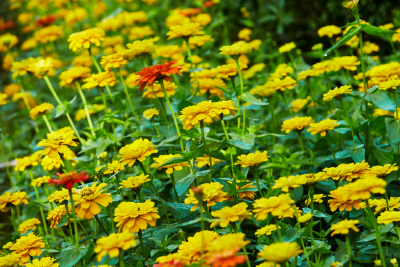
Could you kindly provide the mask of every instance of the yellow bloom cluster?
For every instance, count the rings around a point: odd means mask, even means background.
[[[289,133],[291,131],[296,131],[294,130],[300,131],[306,127],[310,126],[310,125],[313,121],[314,120],[310,117],[296,117],[283,121],[282,125],[281,130],[287,132],[285,133]]]

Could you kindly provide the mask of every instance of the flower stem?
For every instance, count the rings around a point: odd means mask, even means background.
[[[285,92],[282,92],[282,96],[287,107],[292,117],[294,117],[294,113],[293,112],[290,108],[288,102],[284,93]]]
[[[50,124],[46,115],[42,115],[42,117],[44,121],[48,128],[49,132],[53,132],[52,128]]]
[[[14,185],[11,174],[8,164],[8,163],[4,150],[3,145],[3,143],[0,137],[0,148],[5,165],[7,174],[9,178],[11,187],[14,193],[15,191]]]
[[[70,187],[69,192],[70,198],[72,211],[72,215],[74,222],[75,239],[76,243],[76,247],[79,248],[79,234],[77,224],[77,220],[75,210],[73,197],[72,190]]]
[[[311,266],[308,254],[305,247],[304,242],[302,238],[300,238],[300,239],[302,246],[304,252],[308,263],[308,266]],[[300,232],[301,230],[301,228],[299,219],[297,209],[295,206],[294,209],[297,221],[297,225]]]
[[[115,233],[114,223],[113,218],[113,214],[111,206],[111,203],[108,207],[109,209],[110,219],[111,221],[112,233]]]
[[[381,262],[383,267],[386,267],[386,264],[384,256],[382,249],[381,244],[378,227],[377,224],[375,216],[371,208],[370,208],[368,200],[365,201],[367,207],[370,218],[371,224],[372,222],[373,227],[376,237],[377,244],[379,252]]]
[[[251,267],[251,263],[250,263],[247,251],[245,246],[244,245],[242,249],[246,257],[247,266],[250,267]],[[235,233],[239,233],[238,229],[235,222],[231,222],[231,226]]]
[[[176,200],[179,204],[179,197],[176,189],[174,176],[172,172],[170,177],[171,181],[171,182],[173,186],[174,193],[175,193]],[[180,223],[181,221],[181,219],[179,211],[178,213],[178,219]]]
[[[69,220],[68,224],[69,228],[69,232],[71,239],[71,243],[73,243],[73,234],[71,224]],[[69,212],[68,203],[65,203],[65,206],[67,215],[70,219],[72,218],[70,213]]]
[[[326,139],[329,146],[334,159],[337,166],[339,165],[339,163],[334,152],[332,145],[328,136],[326,136]]]
[[[147,251],[144,245],[142,234],[142,230],[140,228],[138,233],[140,244],[142,249],[143,255],[141,255],[145,258],[149,257],[147,255]]]
[[[239,78],[240,78],[241,90],[241,96],[243,96],[244,92],[244,84],[243,77],[240,66],[239,59],[240,58],[237,58],[235,59],[238,70]],[[246,115],[245,106],[244,104],[242,105],[243,109],[243,123],[242,136],[244,136],[246,127]],[[239,99],[238,97],[238,101],[239,103]]]
[[[178,137],[179,135],[180,144],[182,152],[184,152],[184,149],[181,135],[179,127],[171,104],[170,103],[169,98],[166,91],[163,80],[160,80],[159,82],[163,91],[165,99],[167,103],[173,118],[175,127],[177,131]]]
[[[200,121],[201,135],[202,141],[206,149],[207,153],[209,157],[210,165],[209,181],[210,183],[212,182],[212,178],[213,170],[212,165],[211,154],[209,148],[208,148],[204,132],[204,124],[203,120]]]
[[[352,267],[352,263],[351,256],[352,254],[350,240],[350,236],[349,232],[346,236],[346,242],[347,248],[349,259],[349,267]]]
[[[157,127],[154,122],[154,119],[151,119],[152,124],[156,131],[157,132],[157,136],[160,136],[160,133]]]
[[[193,97],[195,96],[198,91],[200,95],[200,99],[203,100],[202,93],[201,95],[200,85],[198,80],[197,75],[195,71],[193,61],[192,62],[191,49],[189,44],[189,40],[187,37],[186,41],[188,56],[189,60],[191,64],[191,68],[195,78],[197,84],[197,88],[194,92],[192,96]]]
[[[18,229],[15,223],[16,219],[15,218],[15,206],[11,206],[10,208],[11,212],[11,220],[14,230],[16,234],[20,234],[19,233]]]
[[[353,148],[355,151],[356,147],[355,143],[354,132],[352,122],[352,121],[346,109],[342,99],[340,99],[339,102],[340,102],[343,109],[344,110],[349,122],[349,124],[351,131],[353,142]]]
[[[120,251],[119,256],[119,266],[121,267],[125,267],[125,266],[123,258],[123,251]]]
[[[139,119],[137,114],[134,109],[128,92],[124,79],[123,80],[122,74],[119,68],[118,67],[118,71],[120,78],[121,82],[123,85],[124,90],[130,107],[132,112],[134,116],[136,121],[136,125],[138,129],[139,132],[140,130],[140,126],[138,122]]]
[[[313,246],[315,246],[315,242],[313,234],[313,224],[314,206],[314,186],[310,186],[308,194],[311,201],[311,213],[312,215],[310,221],[310,234],[312,245]]]
[[[261,189],[259,181],[259,175],[257,170],[255,170],[254,173],[256,180],[257,187],[261,197],[265,197],[264,196]]]
[[[280,230],[278,218],[275,216],[274,217],[274,221],[276,225],[279,238],[282,243],[283,241],[283,239],[282,234]]]
[[[83,93],[80,85],[78,81],[75,81],[75,83],[81,98],[83,103],[87,119],[89,126],[91,130],[92,135],[94,138],[96,137],[90,115],[86,99]]]
[[[95,215],[94,216],[97,222],[100,226],[100,229],[101,227],[103,231],[108,235],[109,235],[108,231],[107,231],[101,221],[98,217],[99,216]]]
[[[234,165],[233,157],[231,149],[229,147],[229,152],[230,156],[231,166],[232,177],[235,181],[236,178],[235,178]],[[230,139],[228,134],[227,131],[225,124],[225,120],[224,122],[223,117],[221,117],[221,123],[223,130],[224,131],[226,140],[229,141]]]

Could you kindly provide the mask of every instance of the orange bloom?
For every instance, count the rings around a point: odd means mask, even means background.
[[[183,68],[179,66],[172,67],[170,67],[178,62],[176,61],[172,61],[164,64],[160,64],[144,68],[140,71],[135,73],[136,75],[140,75],[140,76],[137,80],[138,85],[140,85],[140,86],[139,90],[142,91],[147,84],[152,85],[156,81],[165,80],[171,82],[172,78],[166,75],[171,74],[177,74],[181,75],[181,74],[177,72]]]
[[[232,250],[224,251],[217,253],[215,253],[210,261],[213,265],[211,266],[218,267],[233,267],[246,261],[246,256],[244,255],[236,255],[236,253],[241,249],[235,249],[237,250]]]

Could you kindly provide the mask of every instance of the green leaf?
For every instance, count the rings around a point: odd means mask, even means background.
[[[251,94],[249,92],[245,92],[245,93],[241,95],[241,99],[244,101],[248,102],[252,104],[263,106],[264,105],[270,105],[266,102],[264,102],[259,100]]]
[[[178,163],[182,163],[188,161],[185,158],[181,157],[176,157],[171,159],[159,166],[159,168],[165,166]]]
[[[341,37],[332,47],[328,49],[328,50],[324,56],[326,56],[334,50],[338,48],[346,43],[352,38],[356,35],[361,31],[361,27],[351,27],[348,32]]]
[[[55,228],[58,228],[63,226],[70,221],[70,218],[68,216],[64,215],[59,222]]]
[[[377,90],[372,93],[369,94],[370,99],[372,103],[380,109],[381,109],[393,112],[395,109],[395,104],[392,99],[388,96],[387,92],[381,90]]]
[[[210,152],[211,156],[211,157],[226,161],[227,161],[224,155],[219,151],[212,151]]]
[[[300,231],[296,228],[291,228],[289,229],[288,229],[283,239],[283,242],[292,242],[294,241],[301,236],[302,233],[304,232],[305,228],[301,229]]]
[[[197,218],[200,216],[200,212],[198,210],[191,212],[190,209],[191,209],[193,205],[190,205],[186,206],[185,204],[181,203],[174,203],[168,202],[167,204],[173,209],[177,211],[178,213],[195,218]]]
[[[200,151],[204,149],[204,145],[202,144],[200,145],[195,149],[194,150],[189,152],[190,153],[186,153],[183,157],[187,160],[190,160],[196,157]]]
[[[174,141],[180,137],[177,135],[175,135],[171,137],[163,140],[157,147],[160,147],[167,143],[173,142]]]
[[[86,254],[88,250],[87,247],[82,246],[78,248],[74,247],[69,247],[62,250],[60,256],[60,266],[67,267],[72,267]]]
[[[387,131],[388,136],[391,141],[395,144],[397,144],[400,140],[400,120],[398,120],[394,118],[385,118],[385,123]]]
[[[253,147],[252,146],[246,143],[236,140],[230,140],[225,143],[230,144],[228,145],[232,146],[245,150],[249,150]]]
[[[361,27],[363,31],[371,35],[378,35],[389,34],[393,34],[397,33],[395,31],[383,29],[372,25],[365,24],[361,24]]]
[[[386,152],[388,151],[383,151],[379,149],[373,148],[373,154],[378,161],[380,165],[391,164],[393,160],[393,154],[391,153]]]
[[[198,172],[195,174],[190,174],[183,178],[177,182],[176,183],[176,190],[179,196],[180,196],[186,191],[196,178],[208,175],[210,173],[210,170]]]
[[[97,140],[99,140],[98,145],[96,151],[96,158],[97,158],[99,154],[105,151],[109,145],[113,144],[113,141],[111,139],[107,138],[104,138],[102,137]]]
[[[67,109],[67,106],[63,104],[62,105],[58,105],[56,109],[56,113],[55,118],[57,118],[64,114]]]

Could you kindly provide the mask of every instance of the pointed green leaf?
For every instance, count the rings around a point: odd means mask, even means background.
[[[395,31],[383,29],[372,25],[365,24],[361,24],[361,27],[363,31],[371,35],[378,35],[389,34],[393,34],[397,33]]]
[[[361,27],[353,27],[345,34],[330,48],[328,50],[324,56],[326,56],[334,50],[338,48],[346,43],[352,38],[356,35],[361,31]]]
[[[262,105],[270,105],[266,102],[264,102],[259,100],[251,94],[249,92],[245,92],[245,93],[241,95],[241,99],[244,101],[248,102],[252,104],[264,106]]]

